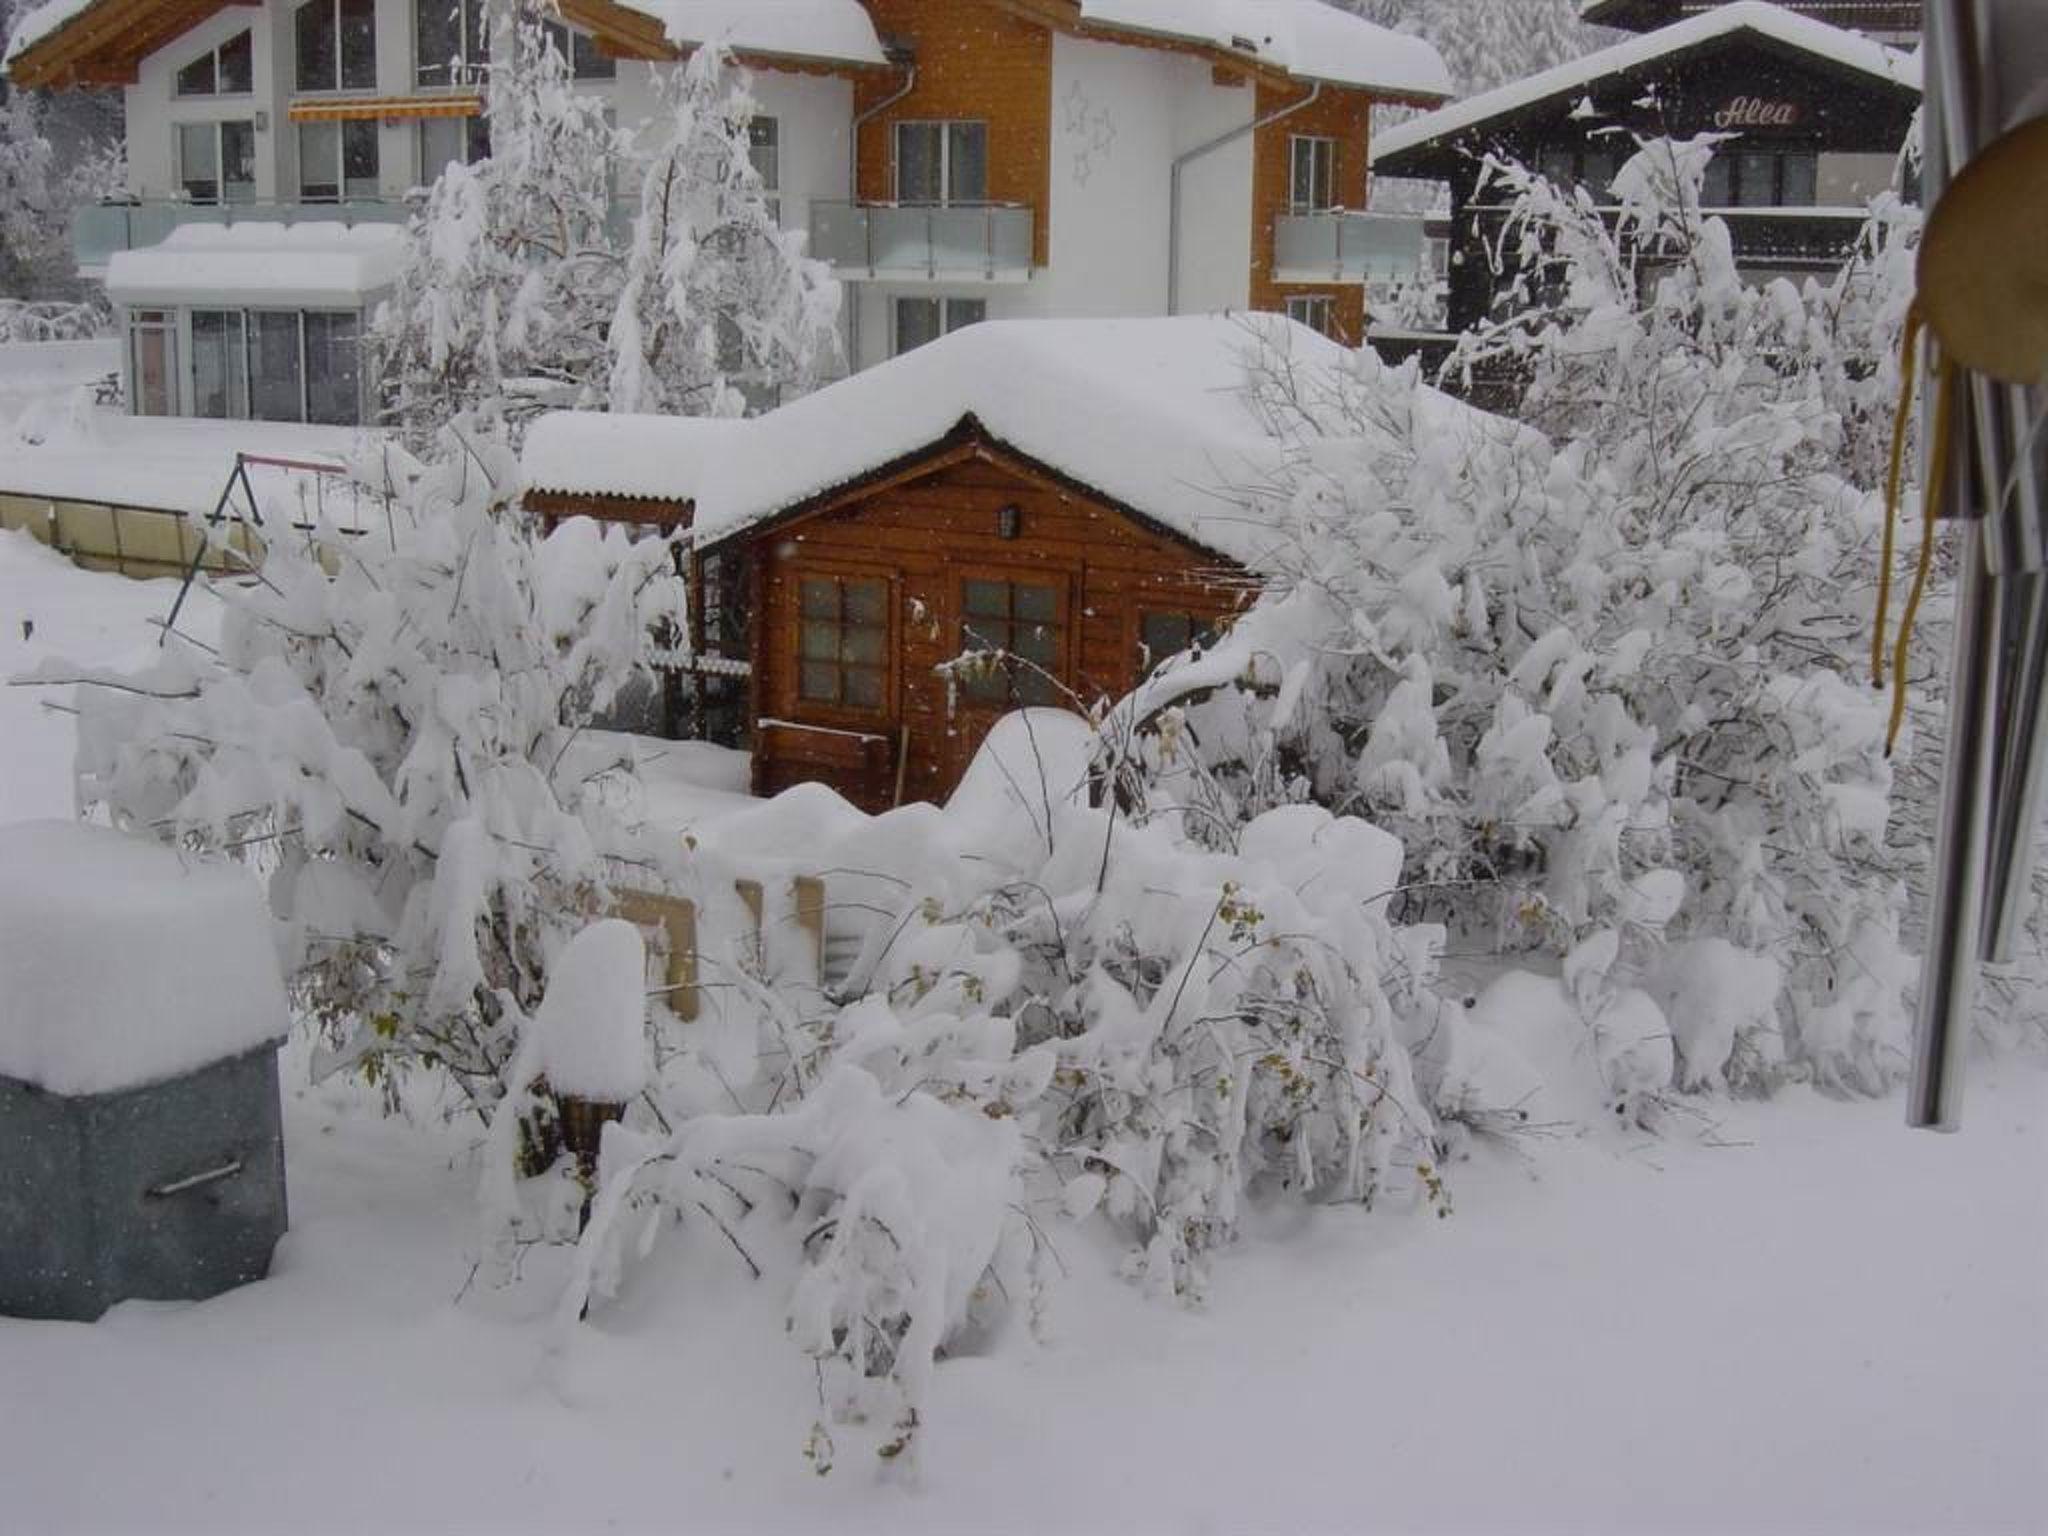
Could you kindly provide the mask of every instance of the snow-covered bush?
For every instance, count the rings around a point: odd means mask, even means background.
[[[807,390],[838,357],[839,286],[827,266],[804,255],[805,236],[781,229],[748,146],[758,108],[722,46],[698,48],[685,67],[662,76],[665,113],[657,149],[641,160],[641,196],[609,335],[611,410],[736,416],[755,404],[773,404],[783,392]]]
[[[1765,1086],[1789,1066],[1831,1086],[1876,1091],[1903,1069],[1906,1021],[1900,935],[1909,852],[1890,836],[1894,764],[1883,752],[1883,704],[1864,676],[1879,542],[1878,489],[1847,477],[1839,386],[1893,346],[1888,298],[1865,293],[1863,360],[1826,352],[1828,289],[1738,280],[1725,225],[1699,213],[1699,187],[1713,142],[1646,143],[1617,178],[1618,227],[1577,196],[1510,166],[1493,169],[1514,209],[1501,240],[1523,261],[1518,309],[1472,341],[1455,366],[1510,368],[1527,382],[1523,414],[1543,435],[1452,411],[1368,354],[1335,379],[1268,346],[1263,394],[1295,467],[1276,489],[1291,531],[1281,579],[1215,652],[1157,677],[1127,712],[1144,737],[1129,752],[1125,790],[1145,812],[1192,804],[1220,838],[1274,804],[1307,798],[1361,814],[1398,835],[1409,852],[1400,913],[1448,922],[1491,946],[1546,951],[1569,966],[1568,988],[1593,1032],[1617,1005],[1683,1044],[1684,1060],[1602,1059],[1616,1107],[1641,1109],[1676,1081]],[[1772,967],[1775,1007],[1705,1002],[1715,1021],[1653,1017],[1668,941],[1721,939]]]
[[[682,595],[668,546],[578,520],[540,541],[501,513],[517,465],[505,447],[462,437],[460,449],[435,467],[409,466],[407,503],[393,539],[323,530],[271,544],[258,581],[220,583],[224,630],[217,652],[172,637],[150,672],[80,688],[79,771],[81,801],[105,808],[117,824],[173,841],[263,860],[301,1005],[327,1032],[331,1065],[423,1061],[443,1067],[483,1113],[498,1100],[517,1041],[516,1016],[539,1005],[555,954],[618,883],[657,890],[681,852],[621,821],[568,751],[581,729],[641,667],[651,625],[679,620]]]

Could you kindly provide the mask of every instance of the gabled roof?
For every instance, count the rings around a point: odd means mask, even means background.
[[[1442,101],[1454,93],[1449,73],[1437,49],[1420,37],[1394,32],[1320,0],[1078,0],[1079,18],[1087,29],[1166,38],[1193,43],[1280,70],[1293,77],[1366,90],[1408,101]]]
[[[1732,0],[1728,4],[1442,108],[1377,134],[1370,149],[1374,168],[1386,174],[1410,174],[1401,162],[1415,158],[1414,151],[1444,147],[1448,142],[1521,115],[1608,77],[1640,71],[1687,51],[1748,35],[1807,56],[1827,66],[1914,94],[1921,90],[1921,60],[1866,38],[1758,0]]]
[[[1252,570],[1267,569],[1284,533],[1247,509],[1245,492],[1271,484],[1292,450],[1268,426],[1267,368],[1279,364],[1307,397],[1324,400],[1395,377],[1373,361],[1280,316],[1255,314],[1127,320],[996,320],[968,327],[758,418],[725,423],[568,413],[542,418],[528,434],[524,462],[529,488],[547,492],[693,503],[698,545],[704,548],[755,531],[963,446],[991,445],[1186,541]],[[1417,409],[1453,421],[1498,423],[1433,391],[1404,381],[1395,387]]]
[[[1391,31],[1317,0],[980,0],[1064,30],[1142,45],[1148,41],[1192,49],[1257,72],[1325,82],[1419,104],[1443,101],[1452,93],[1448,72],[1434,48],[1422,39]],[[562,16],[622,56],[659,60],[717,40],[747,62],[859,70],[883,68],[890,61],[862,0],[557,0]],[[47,0],[20,20],[10,40],[5,69],[17,83],[31,87],[131,83],[142,60],[219,11],[249,0]]]

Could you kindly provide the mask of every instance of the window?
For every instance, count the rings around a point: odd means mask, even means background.
[[[178,181],[186,197],[195,203],[213,204],[253,201],[255,193],[255,146],[253,122],[184,123],[178,126]]]
[[[130,321],[130,348],[134,394],[132,412],[139,416],[170,416],[176,414],[175,329],[173,315],[163,311],[134,311]]]
[[[299,313],[290,311],[261,311],[248,315],[252,416],[258,420],[294,422],[304,421],[304,391]]]
[[[895,124],[896,200],[901,203],[943,205],[987,202],[987,123],[975,121],[912,121]]]
[[[1804,148],[1780,149],[1743,149],[1720,152],[1709,163],[1701,197],[1705,207],[1746,207],[1811,206],[1816,201],[1818,158],[1816,151]]]
[[[297,10],[295,23],[296,89],[301,92],[374,89],[376,85],[375,0],[309,0]]]
[[[986,301],[979,299],[947,298],[898,298],[894,305],[894,354],[900,355],[963,327],[986,320]]]
[[[592,38],[555,21],[544,21],[544,32],[555,49],[569,65],[572,78],[578,81],[602,82],[615,80],[617,73],[616,60],[600,51]]]
[[[805,576],[800,581],[799,698],[805,702],[867,712],[879,711],[883,707],[888,665],[888,611],[886,582],[878,579],[848,579]]]
[[[299,125],[299,185],[301,198],[312,203],[376,198],[379,192],[379,127],[374,120],[310,121]]]
[[[1332,138],[1295,135],[1290,140],[1290,212],[1296,214],[1326,211],[1335,206],[1335,170],[1337,143]]]
[[[304,343],[306,391],[306,419],[314,424],[357,425],[361,416],[361,355],[357,315],[347,312],[309,312],[304,315]]]
[[[1568,193],[1575,187],[1583,187],[1598,200],[1605,201],[1611,193],[1613,181],[1624,159],[1620,147],[1605,143],[1593,143],[1582,145],[1551,145],[1538,150],[1536,170],[1544,179]]]
[[[1198,620],[1188,612],[1147,612],[1141,615],[1139,670],[1144,675],[1169,658],[1197,646],[1206,647],[1216,634],[1214,623],[1207,620]]]
[[[253,91],[253,53],[252,32],[245,30],[178,70],[175,81],[175,94],[180,97],[210,96],[224,94],[247,94]]]
[[[487,0],[415,0],[415,51],[416,83],[422,87],[447,86],[472,83],[479,79],[489,59]]]
[[[1286,314],[1288,318],[1325,336],[1333,335],[1333,315],[1331,298],[1327,295],[1293,295],[1286,298]]]
[[[250,413],[244,316],[239,310],[227,311],[195,311],[191,314],[193,415],[216,419],[246,419]]]
[[[490,147],[487,120],[479,114],[462,118],[430,118],[421,120],[418,125],[420,178],[423,184],[434,182],[447,165],[457,163],[472,165],[489,157]]]
[[[994,579],[968,579],[962,585],[961,652],[1002,651],[1007,659],[998,665],[970,673],[961,681],[965,697],[973,703],[1001,708],[1057,703],[1061,695],[1060,680],[1064,671],[1064,631],[1060,588],[1052,585]]]

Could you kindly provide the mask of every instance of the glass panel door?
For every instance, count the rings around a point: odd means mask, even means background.
[[[133,415],[162,417],[176,414],[175,383],[175,339],[169,316],[160,312],[146,312],[137,316],[131,329],[132,365],[135,392]]]
[[[896,201],[903,203],[937,203],[943,200],[942,164],[944,153],[943,124],[932,122],[904,122],[896,124]]]
[[[304,316],[308,419],[318,424],[358,425],[361,413],[361,370],[358,316],[345,312],[309,312]]]
[[[217,419],[244,419],[249,413],[246,347],[242,314],[238,311],[194,311],[191,316],[193,363],[193,415]]]
[[[252,415],[261,420],[297,422],[304,420],[305,405],[301,353],[300,316],[295,312],[268,311],[251,313],[249,345],[252,403]]]
[[[988,171],[987,124],[980,122],[955,122],[947,125],[947,155],[946,200],[955,203],[982,203],[988,200]]]

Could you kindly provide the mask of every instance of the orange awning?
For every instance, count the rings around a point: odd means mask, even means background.
[[[484,108],[480,95],[438,95],[301,99],[291,103],[288,116],[292,122],[354,120],[465,118],[479,116]]]

